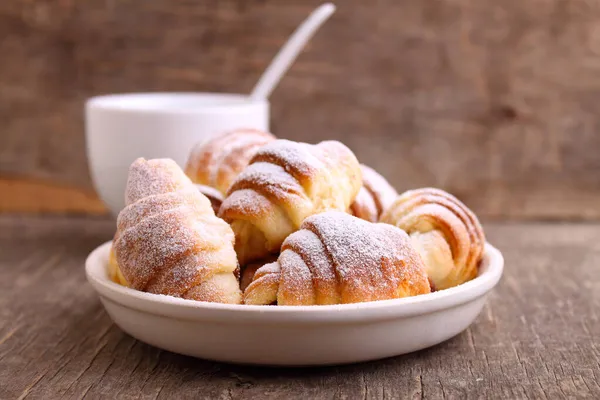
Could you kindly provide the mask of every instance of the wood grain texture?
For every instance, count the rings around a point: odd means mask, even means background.
[[[381,171],[400,190],[428,185],[442,187],[461,197],[481,215],[495,218],[600,219],[600,160],[598,156],[600,117],[600,44],[598,33],[600,3],[588,0],[505,1],[485,0],[382,0],[375,3],[358,0],[345,0],[338,3],[338,13],[323,27],[272,96],[273,132],[283,137],[313,142],[329,137],[345,141],[363,162]],[[0,64],[0,120],[4,122],[0,140],[0,171],[90,189],[85,157],[82,109],[85,97],[101,93],[135,91],[249,91],[266,65],[296,26],[320,0],[216,0],[199,2],[180,0],[93,0],[85,1],[0,1],[0,53],[7,55]]]
[[[29,179],[8,179],[0,177],[0,193],[7,194],[0,196],[0,211],[11,213],[39,213],[104,215],[108,213],[106,207],[91,189],[85,189],[57,184],[51,184],[46,182]]]
[[[600,262],[600,225],[554,224],[490,224],[485,227],[490,241],[502,250],[506,259],[505,276],[491,295],[481,315],[468,330],[441,345],[408,355],[375,362],[339,367],[298,369],[241,367],[194,359],[159,350],[132,339],[112,324],[91,287],[85,281],[82,263],[90,250],[113,235],[113,222],[100,219],[18,218],[0,216],[0,399],[96,398],[153,399],[175,398],[270,399],[304,398],[319,399],[430,399],[447,398],[525,399],[600,398],[600,278],[597,267]]]

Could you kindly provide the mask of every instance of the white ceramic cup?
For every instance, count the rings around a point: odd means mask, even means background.
[[[88,161],[91,175],[96,191],[113,215],[117,215],[124,206],[124,193],[130,164],[138,157],[153,158],[172,158],[183,168],[193,146],[226,131],[239,128],[252,128],[269,131],[269,104],[267,100],[253,100],[249,96],[236,94],[196,93],[132,93],[100,96],[91,98],[86,102],[85,113],[85,123]]]

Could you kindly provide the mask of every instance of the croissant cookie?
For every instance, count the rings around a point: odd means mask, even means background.
[[[210,186],[216,189],[225,195],[231,184],[238,175],[248,164],[250,160],[259,148],[276,139],[272,134],[252,129],[238,129],[224,134],[206,142],[199,144],[193,148],[185,168],[186,173],[194,183]]]
[[[238,266],[233,244],[234,235],[228,224],[215,216],[210,202],[194,185],[173,160],[165,159],[147,160],[140,158],[131,165],[126,190],[126,206],[118,216],[116,237],[113,245],[117,271],[113,269],[112,275],[120,278],[119,272],[129,287],[146,292],[176,296],[195,300],[226,303],[241,303],[241,294],[234,272]]]
[[[284,140],[277,140],[266,145],[258,150],[248,166],[233,183],[219,211],[219,216],[230,223],[236,237],[235,245],[241,267],[252,261],[265,259],[270,254],[277,254],[285,238],[298,229],[304,220],[311,215],[330,210],[347,211],[360,188],[362,183],[360,166],[352,151],[338,141],[325,141],[315,145]]]
[[[381,222],[392,224],[404,230],[410,235],[413,245],[419,252],[424,261],[430,279],[436,289],[444,289],[458,285],[476,277],[479,264],[483,256],[485,237],[481,226],[477,218],[472,211],[456,198],[448,193],[438,189],[424,188],[405,192],[399,196],[386,212],[381,216]]]
[[[350,213],[359,218],[372,222],[377,222],[381,214],[391,205],[398,195],[395,189],[390,185],[386,179],[373,169],[365,165],[361,165],[363,181],[363,185],[350,208]]]
[[[342,212],[332,211],[308,217],[299,230],[288,237],[283,244],[281,253],[277,261],[259,268],[244,294],[244,303],[262,305],[276,303],[280,305],[316,305],[350,303],[390,299],[429,293],[430,287],[422,260],[411,244],[408,235],[403,231],[391,225],[367,222]]]

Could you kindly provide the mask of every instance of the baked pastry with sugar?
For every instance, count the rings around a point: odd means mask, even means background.
[[[358,161],[350,149],[336,141],[325,141],[315,145],[284,140],[276,140],[259,149],[249,164],[233,183],[219,211],[219,216],[230,223],[236,237],[235,244],[239,262],[242,267],[250,262],[263,259],[271,254],[277,254],[285,238],[298,229],[306,217],[329,210],[347,211],[362,185],[361,171]]]
[[[126,190],[126,207],[120,212],[117,222],[117,233],[113,244],[116,263],[112,275],[119,277],[120,273],[128,286],[138,290],[202,301],[229,303],[241,303],[239,283],[234,274],[237,267],[237,260],[233,245],[234,235],[228,224],[215,216],[209,200],[199,191],[173,160],[167,159],[146,160],[141,157],[131,165]]]
[[[362,176],[363,178],[363,185],[350,208],[350,213],[359,218],[372,222],[377,222],[381,214],[391,205],[398,195],[395,189],[389,183],[386,179],[373,169],[361,163]]]
[[[194,183],[210,186],[216,189],[225,195],[231,184],[239,174],[248,164],[250,160],[259,148],[276,139],[272,134],[254,129],[240,129],[228,132],[206,142],[196,145],[192,150],[185,168],[186,173]]]
[[[116,260],[116,254],[115,256],[114,246],[111,246],[109,256],[108,273],[109,279],[123,286],[129,286],[128,282],[122,274],[120,269]],[[116,239],[116,234],[113,240],[113,244]]]
[[[343,212],[331,211],[309,217],[303,223],[300,230],[290,235],[283,244],[281,254],[276,262],[265,265],[257,270],[252,282],[244,291],[244,300],[246,304],[264,305],[276,303],[280,305],[315,305],[353,303],[397,298],[429,293],[430,287],[422,260],[411,244],[408,235],[403,231],[390,225],[364,221]]]
[[[381,222],[392,224],[404,230],[410,235],[413,245],[419,252],[426,266],[427,272],[436,290],[444,289],[461,284],[477,276],[478,266],[483,256],[485,240],[484,234],[479,221],[473,212],[455,197],[443,190],[431,188],[424,188],[408,191],[399,196],[381,218]]]
[[[256,271],[264,265],[276,261],[278,257],[276,255],[272,255],[263,260],[256,261],[246,265],[244,267],[240,277],[240,288],[243,293],[248,286],[252,281]]]
[[[223,195],[216,189],[212,187],[199,184],[195,185],[199,192],[203,194],[210,202],[212,207],[215,214],[217,214],[224,199]]]

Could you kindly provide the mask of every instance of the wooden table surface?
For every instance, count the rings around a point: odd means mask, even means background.
[[[265,368],[229,365],[185,357],[157,349],[132,339],[111,322],[84,276],[83,260],[92,249],[113,235],[113,222],[95,218],[0,217],[0,399],[109,398],[205,398],[209,399],[262,398],[390,398],[600,398],[600,224],[489,224],[485,226],[489,240],[503,251],[506,259],[505,274],[478,319],[467,331],[440,345],[412,354],[379,361],[347,366],[303,369]]]

